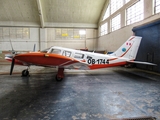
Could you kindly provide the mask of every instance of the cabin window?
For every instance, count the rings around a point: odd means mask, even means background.
[[[57,49],[52,49],[50,53],[59,54],[61,53],[61,50]]]
[[[92,59],[92,57],[91,56],[87,56],[87,59]]]
[[[75,53],[74,58],[81,59],[85,58],[84,57],[84,54],[79,53]]]
[[[61,55],[69,57],[71,56],[71,52],[69,51],[63,51],[63,54]]]

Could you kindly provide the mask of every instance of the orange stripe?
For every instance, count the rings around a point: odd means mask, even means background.
[[[135,37],[132,37],[129,41],[133,40]]]
[[[132,44],[125,53],[120,56],[121,57],[122,57],[129,51],[133,44]]]
[[[119,58],[112,58],[107,60],[112,61],[117,59]]]

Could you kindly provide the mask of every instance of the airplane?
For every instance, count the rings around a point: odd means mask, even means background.
[[[11,62],[10,75],[12,75],[13,67],[14,69],[14,64],[28,66],[27,69],[23,70],[22,72],[22,76],[28,76],[29,74],[29,70],[28,70],[31,65],[41,66],[48,67],[57,67],[58,71],[55,77],[57,81],[62,81],[64,77],[64,69],[86,70],[91,70],[103,68],[113,67],[118,66],[122,66],[126,65],[130,63],[134,63],[150,65],[155,65],[157,64],[147,62],[133,61],[135,60],[142,37],[136,36],[131,36],[119,49],[114,52],[110,54],[103,54],[90,52],[72,49],[62,47],[58,47],[54,46],[39,52],[32,52],[17,54],[13,54],[13,56],[9,55],[8,56],[6,55],[5,59]]]

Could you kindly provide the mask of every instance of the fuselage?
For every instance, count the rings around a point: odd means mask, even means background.
[[[126,64],[127,58],[112,56],[114,55],[101,54],[97,53],[89,52],[78,50],[60,47],[52,47],[40,52],[31,52],[15,55],[15,64],[28,66],[33,65],[49,67],[62,67],[66,69],[96,69],[110,67],[124,65]],[[12,61],[12,59],[6,57],[6,60],[11,61]]]
[[[88,64],[90,69],[94,69],[110,67],[114,66],[125,65],[127,60],[129,59],[126,58],[113,56],[113,55],[102,54],[91,52],[83,51],[79,50],[71,49],[60,47],[51,47],[47,52],[47,54],[56,54],[64,56],[75,59],[84,63]]]

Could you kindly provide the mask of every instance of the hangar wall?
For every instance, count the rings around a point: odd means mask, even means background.
[[[45,49],[51,46],[56,46],[67,47],[75,49],[84,49],[85,47],[85,46],[90,50],[94,50],[96,44],[95,44],[97,39],[94,38],[97,38],[97,30],[95,29],[86,29],[86,39],[82,40],[56,40],[55,37],[55,29],[57,28],[34,28],[28,27],[30,32],[29,35],[30,35],[28,39],[17,38],[13,38],[9,36],[8,38],[0,37],[0,51],[7,51],[13,49],[11,48],[10,39],[11,39],[13,47],[16,51],[32,51],[33,49],[34,44],[36,44],[36,51]],[[11,28],[13,27],[8,27]]]
[[[47,28],[39,30],[41,31],[41,35],[42,35],[40,39],[41,43],[41,49],[43,49],[53,46],[58,46],[70,48],[77,49],[84,49],[86,47],[90,50],[94,50],[95,44],[97,39],[94,38],[97,38],[97,30],[95,29],[86,29],[86,39],[78,39],[80,40],[76,39],[77,40],[73,39],[75,40],[70,39],[58,40],[56,39],[55,30],[57,28]]]
[[[30,35],[29,39],[15,38],[9,36],[5,38],[3,37],[0,38],[0,51],[7,51],[13,49],[11,48],[10,39],[12,42],[13,48],[18,51],[32,51],[33,49],[34,44],[38,45],[36,47],[38,48],[36,48],[38,51],[39,47],[39,29],[37,28],[30,28]],[[9,27],[7,28],[11,28],[13,27]]]
[[[109,52],[112,52],[116,50],[132,35],[133,35],[132,28],[136,26],[144,24],[154,20],[160,18],[160,13],[153,15],[153,4],[152,0],[145,0],[144,5],[144,20],[141,21],[133,24],[129,25],[126,26],[125,20],[124,20],[126,16],[125,15],[126,10],[125,9],[129,6],[131,5],[136,1],[132,0],[131,2],[125,5],[121,9],[114,13],[112,17],[106,18],[108,19],[103,21],[100,21],[99,25],[100,27],[102,23],[103,25],[106,21],[108,22],[108,27],[110,31],[110,25],[109,27],[110,21],[109,21],[106,20],[110,19],[114,16],[115,16],[120,13],[121,13],[121,29],[117,30],[113,32],[109,31],[110,32],[107,34],[102,36],[98,35],[100,36],[97,43],[98,43],[96,47],[97,47],[97,50],[105,50]],[[99,30],[100,32],[100,28],[99,26]]]

